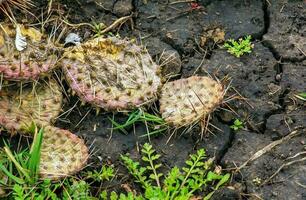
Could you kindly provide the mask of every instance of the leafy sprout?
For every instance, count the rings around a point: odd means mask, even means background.
[[[235,131],[237,131],[243,128],[244,128],[244,123],[238,119],[237,118],[234,122],[234,124],[229,127]]]
[[[168,130],[168,126],[167,126],[165,121],[160,117],[156,115],[150,114],[146,112],[141,109],[138,109],[128,114],[128,119],[122,124],[117,123],[117,122],[110,118],[108,119],[112,122],[113,128],[113,130],[119,130],[126,134],[128,133],[126,130],[127,128],[136,124],[137,123],[141,123],[145,124],[148,129],[147,128],[148,133],[139,137],[141,137],[157,135],[162,133],[167,130]]]
[[[251,53],[254,46],[251,42],[251,37],[250,35],[244,38],[241,38],[237,41],[233,40],[234,39],[229,39],[224,45],[224,46],[230,54],[234,55],[234,56],[238,57],[238,58],[247,53]]]
[[[181,169],[175,166],[171,169],[167,175],[158,172],[162,165],[159,161],[161,155],[157,153],[150,144],[146,143],[141,150],[142,154],[142,159],[146,165],[142,166],[139,162],[133,160],[127,155],[121,155],[121,159],[131,175],[135,178],[135,182],[140,184],[140,185],[144,190],[144,195],[133,195],[129,193],[125,196],[114,194],[109,195],[115,200],[117,199],[162,199],[166,200],[183,199],[189,199],[195,196],[196,192],[205,191],[206,193],[205,200],[209,200],[216,190],[229,181],[230,174],[221,175],[210,170],[213,163],[213,159],[207,159],[204,149],[200,149],[194,154],[190,155],[190,157],[186,162],[186,166]],[[105,191],[102,196],[106,199],[107,195]],[[133,198],[128,197],[132,195]]]

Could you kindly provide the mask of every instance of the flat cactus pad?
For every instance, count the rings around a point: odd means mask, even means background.
[[[189,125],[208,115],[222,102],[224,94],[224,90],[222,85],[216,81],[208,77],[193,76],[188,78],[166,83],[162,89],[160,101],[160,111],[163,117],[168,124],[173,126],[180,127]]]
[[[63,97],[62,96],[61,89],[55,81],[50,81],[46,83],[34,83],[25,85],[21,87],[16,86],[17,84],[14,86],[5,87],[0,90],[0,126],[4,127],[7,130],[12,133],[19,131],[22,133],[26,133],[28,128],[32,122],[43,125],[48,124],[57,117],[61,110]]]
[[[66,130],[50,126],[46,126],[44,129],[44,133],[43,138],[41,150],[41,156],[39,172],[41,177],[44,178],[57,179],[71,175],[75,174],[83,168],[86,164],[89,156],[88,149],[83,140],[77,137],[77,136]]]
[[[157,75],[160,73],[159,68],[152,60],[150,56],[144,48],[137,45],[130,41],[119,39],[115,37],[107,38],[100,37],[77,46],[68,48],[65,54],[62,64],[68,82],[73,91],[84,101],[107,110],[128,110],[150,102],[156,98],[156,94],[161,83],[160,77]]]
[[[27,46],[23,51],[19,51],[16,49],[15,42],[16,32],[14,26],[11,24],[6,24],[2,23],[0,26],[0,75],[6,80],[37,80],[39,77],[48,75],[51,70],[55,68],[58,59],[55,48],[48,40],[48,38],[37,30],[36,29],[27,27],[20,25],[20,31],[22,36],[26,38]]]

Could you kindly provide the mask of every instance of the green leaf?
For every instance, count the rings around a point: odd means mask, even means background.
[[[220,186],[221,186],[227,182],[228,182],[229,178],[230,178],[230,174],[228,173],[224,175],[218,183],[216,187],[215,186],[215,190],[218,190]]]
[[[150,161],[149,158],[145,157],[144,155],[142,158],[143,161],[148,162]]]
[[[110,196],[110,200],[117,200],[118,198],[118,196],[116,192],[112,191]]]
[[[221,175],[216,174],[213,172],[209,171],[207,175],[207,180],[209,181],[222,179],[224,177]]]
[[[0,170],[7,176],[11,179],[15,181],[16,183],[20,184],[24,184],[25,182],[24,180],[15,176],[10,172],[0,163]],[[16,187],[18,187],[17,185]]]
[[[158,154],[154,155],[150,158],[153,160],[153,161],[158,159],[162,156]]]
[[[185,163],[190,166],[194,165],[193,164],[193,162],[189,160],[188,159]]]
[[[39,129],[41,130],[37,133],[35,133],[32,146],[31,149],[28,164],[28,168],[30,171],[31,177],[35,177],[35,179],[37,179],[40,161],[41,147],[42,146],[43,134],[44,130],[43,129]]]

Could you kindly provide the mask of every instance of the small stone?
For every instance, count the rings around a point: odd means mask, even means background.
[[[113,13],[116,15],[120,17],[129,15],[129,13],[130,15],[133,9],[132,0],[120,0],[116,2],[113,9]]]
[[[74,33],[70,33],[66,36],[64,45],[67,46],[65,45],[69,45],[71,44],[76,45],[80,44],[81,40],[80,36],[78,34]]]

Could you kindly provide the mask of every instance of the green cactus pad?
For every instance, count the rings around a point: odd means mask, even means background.
[[[50,126],[46,126],[44,129],[44,133],[41,151],[41,156],[39,172],[42,178],[48,178],[53,180],[65,177],[76,173],[85,167],[89,156],[88,149],[83,140],[77,137],[77,136],[66,130]]]
[[[161,83],[159,75],[160,71],[158,66],[152,60],[150,56],[144,48],[137,45],[130,41],[119,39],[114,37],[108,38],[99,37],[77,46],[68,48],[63,59],[62,64],[67,80],[71,88],[83,101],[108,110],[128,110],[149,103],[156,99],[156,94]]]
[[[208,77],[193,76],[188,78],[166,83],[162,89],[160,101],[160,111],[163,117],[168,124],[173,126],[178,127],[186,126],[195,122],[210,114],[222,102],[224,94],[224,90],[222,85],[216,81]]]
[[[0,26],[0,75],[6,80],[11,80],[15,81],[24,80],[36,80],[40,77],[47,76],[50,71],[55,68],[58,59],[55,48],[45,35],[39,32],[38,30],[20,25],[20,29],[22,36],[26,38],[27,45],[25,49],[21,51],[18,51],[15,45],[15,41],[16,33],[14,26],[12,24],[8,24],[2,23]]]
[[[57,117],[61,110],[63,97],[62,96],[61,89],[55,81],[51,81],[44,83],[36,83],[24,85],[22,87],[16,86],[20,84],[12,85],[14,86],[5,87],[0,90],[0,126],[4,127],[7,130],[12,133],[18,132],[23,133],[28,133],[27,129],[31,126],[32,122],[43,125],[49,124]]]

